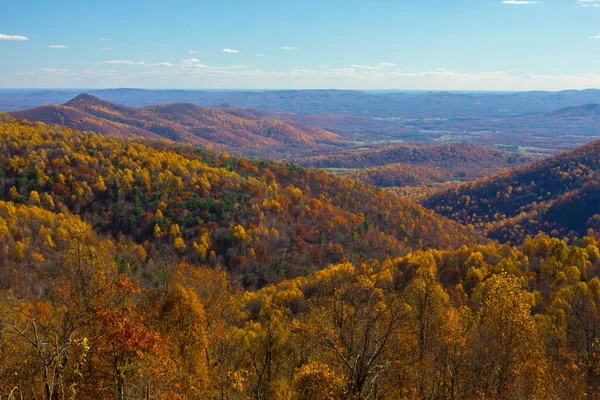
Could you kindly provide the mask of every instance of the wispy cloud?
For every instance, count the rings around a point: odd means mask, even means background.
[[[109,41],[109,39],[103,38],[98,39],[101,41]]]
[[[188,50],[188,53],[191,54],[198,54],[201,52],[198,50]]]
[[[69,72],[69,69],[64,69],[46,68],[42,68],[41,70],[40,68],[40,72],[61,73]]]
[[[153,67],[157,66],[164,67],[171,67],[175,66],[174,64],[166,62],[159,62],[161,63],[157,63],[147,64],[148,67]]]
[[[593,39],[600,39],[600,35],[595,35],[597,36],[591,36],[588,38]]]
[[[195,64],[200,62],[201,61],[195,58],[191,58],[193,59],[185,59],[181,60],[181,63],[184,65],[190,65]]]
[[[200,60],[196,59],[197,58],[194,58],[190,59],[183,59],[179,65],[182,68],[209,68],[209,66],[200,63]]]
[[[578,7],[589,8],[587,7],[595,8],[600,7],[600,0],[579,0],[577,1],[577,5]]]
[[[255,55],[257,56],[255,57],[264,57],[264,54],[260,53]]]
[[[520,0],[503,0],[502,2],[503,4],[512,5],[528,5],[539,4],[539,2],[538,1]]]
[[[387,62],[383,62],[379,64],[382,66],[396,66],[396,64],[395,63]]]
[[[18,35],[12,35],[0,34],[0,40],[13,41],[28,41],[29,39],[27,37]]]
[[[239,51],[234,49],[232,49],[226,48],[221,51],[224,53],[236,54],[240,52]]]
[[[111,60],[103,62],[103,64],[118,65],[145,65],[145,62],[142,61],[136,62],[129,60]]]
[[[67,49],[68,47],[64,45],[51,45],[49,46],[48,47],[48,48],[53,49]]]
[[[71,70],[67,69],[45,68],[43,68],[38,70],[29,72],[23,72],[17,73],[17,75],[22,76],[38,76],[42,77],[57,76],[63,76],[69,73],[70,71]]]
[[[286,46],[282,46],[281,49],[284,50],[294,50],[294,47]]]
[[[177,83],[182,86],[197,87],[223,87],[234,88],[249,82],[253,82],[255,88],[329,88],[350,89],[395,88],[427,90],[468,90],[485,88],[489,90],[547,90],[580,89],[591,87],[600,87],[600,73],[589,73],[569,75],[538,75],[532,74],[512,75],[502,71],[474,72],[468,73],[440,68],[428,70],[390,68],[368,69],[349,67],[331,67],[323,66],[316,68],[303,67],[286,70],[266,70],[250,65],[238,65],[218,66],[201,64],[193,58],[194,62],[186,63],[182,61],[169,68],[150,68],[150,63],[143,65],[148,68],[122,68],[118,70],[78,71],[48,68],[26,72],[15,73],[14,76],[27,77],[27,81],[33,86],[42,82],[51,82],[55,85],[81,87],[87,83],[93,85],[108,79],[121,86],[131,85],[155,87],[159,79],[166,84]],[[155,63],[165,67],[171,63]]]
[[[380,70],[383,68],[380,66],[374,66],[364,65],[352,64],[351,67],[356,69],[375,70]]]
[[[112,48],[106,47],[105,48],[101,48],[101,50],[108,51],[112,51]]]
[[[42,69],[26,72],[18,73],[14,75],[28,77],[32,79],[49,80],[56,80],[58,79],[68,81],[80,82],[84,79],[95,79],[102,78],[119,79],[119,72],[114,70],[101,70],[91,71],[87,70],[76,72],[78,71],[72,71],[68,69],[42,68]]]

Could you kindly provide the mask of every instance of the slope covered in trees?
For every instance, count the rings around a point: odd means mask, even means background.
[[[13,202],[40,205],[50,210],[69,211],[80,215],[100,232],[131,237],[138,243],[145,244],[148,253],[169,252],[195,262],[221,263],[250,288],[322,268],[332,262],[367,259],[406,253],[416,249],[456,246],[473,242],[475,236],[466,229],[394,194],[320,171],[264,161],[250,161],[187,146],[152,141],[126,140],[41,124],[19,123],[9,120],[0,125],[0,198]]]
[[[242,152],[247,155],[267,155],[271,152],[282,154],[314,147],[316,143],[329,143],[338,141],[337,135],[314,127],[255,116],[247,112],[239,113],[229,109],[204,108],[184,103],[151,106],[144,108],[134,108],[117,105],[86,94],[82,94],[60,106],[47,105],[28,110],[13,112],[15,118],[58,124],[78,130],[89,130],[101,133],[152,138],[164,138],[221,151]]]
[[[454,187],[435,194],[426,199],[423,204],[439,213],[466,224],[472,224],[484,228],[490,237],[505,241],[522,241],[526,235],[535,235],[539,230],[556,236],[571,235],[583,236],[589,228],[599,229],[600,216],[600,140],[584,146],[538,162],[477,181]]]
[[[346,174],[353,178],[382,187],[405,186],[417,186],[459,180],[470,180],[489,175],[530,162],[536,158],[526,155],[501,151],[481,146],[459,143],[451,143],[439,145],[402,144],[373,149],[361,150],[342,150],[335,153],[296,159],[302,165],[323,168],[331,168],[352,169]]]
[[[353,151],[302,158],[298,160],[302,165],[325,168],[358,168],[378,166],[396,163],[435,166],[450,168],[473,168],[477,167],[490,168],[506,168],[526,163],[532,160],[531,156],[501,151],[486,147],[461,143],[447,143],[439,145],[401,144],[375,149]]]

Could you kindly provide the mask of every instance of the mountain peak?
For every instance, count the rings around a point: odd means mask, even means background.
[[[85,93],[83,93],[78,95],[74,98],[65,103],[64,102],[64,106],[79,107],[83,106],[98,105],[105,105],[110,103],[92,95]]]

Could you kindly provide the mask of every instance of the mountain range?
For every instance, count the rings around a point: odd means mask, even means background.
[[[527,92],[417,92],[395,91],[388,92],[345,90],[294,90],[248,91],[156,90],[122,89],[88,90],[84,92],[105,100],[132,107],[142,107],[150,105],[183,102],[204,106],[228,103],[236,106],[262,109],[270,111],[281,111],[302,114],[325,114],[348,113],[383,116],[416,115],[470,115],[500,116],[552,111],[561,108],[589,104],[600,104],[600,90],[571,90],[556,92],[535,91]],[[59,104],[65,102],[82,92],[75,90],[25,91],[5,90],[0,92],[0,111],[12,111],[47,104]]]

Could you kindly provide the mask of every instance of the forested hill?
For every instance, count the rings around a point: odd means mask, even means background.
[[[379,166],[396,163],[402,163],[452,169],[463,168],[505,168],[517,166],[535,160],[531,156],[497,150],[489,147],[463,143],[448,143],[433,145],[403,143],[375,149],[349,151],[342,153],[334,153],[310,157],[301,158],[296,160],[303,165],[324,168],[361,168]]]
[[[466,224],[473,224],[484,228],[490,237],[504,241],[508,240],[518,242],[524,239],[525,235],[534,235],[540,231],[556,235],[584,235],[588,228],[599,229],[600,223],[600,140],[587,145],[532,164],[440,192],[425,200],[423,204],[441,214]]]
[[[12,113],[15,118],[57,124],[74,129],[129,136],[140,136],[148,138],[164,138],[176,141],[209,148],[219,151],[240,152],[249,155],[287,154],[295,150],[313,148],[316,143],[329,143],[338,141],[338,135],[324,130],[296,123],[291,123],[269,118],[264,118],[233,108],[205,108],[185,103],[151,106],[144,108],[136,108],[121,106],[86,94],[82,94],[60,106],[48,105]]]
[[[0,199],[21,203],[40,205],[50,210],[67,211],[79,215],[100,232],[129,237],[144,245],[150,254],[171,252],[177,257],[184,255],[188,261],[220,263],[248,287],[255,287],[322,268],[333,262],[378,258],[406,253],[418,249],[458,246],[476,241],[472,233],[459,225],[394,194],[320,171],[272,162],[238,159],[185,145],[135,139],[122,139],[37,123],[16,122],[9,117],[0,126]]]
[[[404,143],[373,149],[339,151],[335,153],[296,159],[301,165],[325,168],[335,168],[350,169],[344,174],[358,180],[382,187],[395,187],[418,186],[442,183],[452,181],[464,181],[471,180],[497,173],[505,169],[512,168],[534,161],[535,157],[522,154],[506,152],[487,147],[472,144],[460,143],[449,143],[434,145],[427,145],[412,143]]]

